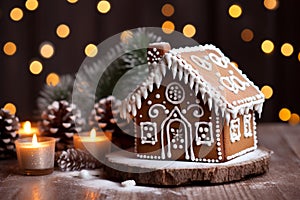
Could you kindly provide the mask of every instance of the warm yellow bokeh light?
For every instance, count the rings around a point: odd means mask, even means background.
[[[5,54],[10,56],[14,55],[17,49],[16,45],[12,42],[8,42],[3,46],[3,50]]]
[[[97,55],[98,51],[98,49],[96,45],[92,44],[88,44],[85,48],[85,52],[86,56],[91,57],[93,57]]]
[[[10,111],[8,112],[12,115],[15,115],[16,111],[16,106],[15,105],[11,103],[7,103],[3,108],[5,110]]]
[[[270,99],[271,98],[273,94],[273,90],[270,86],[266,85],[262,87],[261,90],[261,91],[264,95],[266,99]]]
[[[235,67],[238,68],[238,64],[236,62],[232,61],[231,60],[231,64]]]
[[[298,60],[300,63],[300,51],[298,54]]]
[[[230,7],[228,11],[229,15],[233,18],[237,18],[241,16],[242,12],[242,8],[238,5],[235,4],[231,6]]]
[[[190,24],[188,24],[184,26],[183,30],[183,34],[187,37],[193,37],[194,36],[196,32],[196,28],[192,25]]]
[[[261,48],[263,52],[268,54],[272,52],[274,50],[274,46],[273,42],[269,40],[267,40],[263,41],[263,43],[261,44]]]
[[[175,10],[174,9],[173,5],[166,3],[168,4],[166,4],[162,7],[161,11],[164,16],[169,17],[173,15]]]
[[[61,38],[65,38],[69,36],[70,32],[70,29],[68,25],[64,24],[60,24],[57,28],[56,31],[57,35]]]
[[[171,34],[175,29],[175,26],[173,22],[169,21],[165,21],[162,25],[162,31],[167,34]]]
[[[37,9],[39,4],[37,0],[28,0],[25,2],[25,6],[28,10],[33,11]]]
[[[73,4],[78,2],[78,0],[67,0],[68,2]]]
[[[53,56],[54,52],[54,48],[52,44],[48,42],[45,42],[41,44],[40,49],[40,53],[42,57],[47,58],[51,58]]]
[[[295,125],[299,124],[300,120],[300,118],[298,114],[294,113],[292,113],[290,118],[288,122],[290,123],[288,124]]]
[[[105,14],[105,13],[109,12],[109,11],[111,8],[111,6],[109,2],[105,0],[102,0],[98,2],[97,6],[97,10],[101,13]]]
[[[241,37],[243,41],[248,42],[249,42],[253,39],[254,35],[252,30],[248,29],[244,29],[241,33]]]
[[[286,108],[282,108],[279,113],[279,118],[283,121],[288,121],[290,119],[291,115],[291,111],[290,110]]]
[[[58,75],[55,73],[51,73],[46,77],[46,81],[47,85],[52,86],[56,86],[59,82],[60,80],[59,75]]]
[[[281,47],[281,52],[283,55],[289,57],[287,56],[291,56],[294,50],[293,46],[292,45],[288,43],[284,43]]]
[[[130,31],[123,31],[120,36],[120,40],[124,43],[128,43],[128,40],[132,38],[133,37],[133,33]]]
[[[270,9],[268,10],[273,10],[277,9],[279,4],[278,0],[264,0],[264,4],[265,8]]]
[[[18,21],[22,19],[23,15],[23,11],[19,8],[13,8],[10,13],[10,18],[15,21]]]
[[[42,63],[39,61],[35,60],[33,61],[32,61],[29,67],[31,73],[36,75],[40,73],[41,73],[41,72],[43,68]]]

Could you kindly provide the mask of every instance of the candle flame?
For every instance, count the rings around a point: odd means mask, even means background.
[[[34,134],[32,140],[32,145],[37,146],[38,144],[37,138],[36,134]]]
[[[93,128],[90,132],[90,138],[95,139],[96,137],[96,130]]]
[[[31,129],[31,125],[30,121],[26,121],[24,124],[24,130],[26,133],[30,133]]]

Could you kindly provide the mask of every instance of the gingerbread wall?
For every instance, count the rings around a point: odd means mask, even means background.
[[[215,115],[210,112],[208,108],[201,99],[200,94],[196,97],[194,92],[189,86],[178,80],[178,78],[174,79],[168,71],[159,89],[155,85],[153,90],[146,99],[142,99],[142,106],[135,117],[136,127],[136,152],[140,154],[150,155],[145,158],[161,159],[161,142],[163,142],[166,159],[185,160],[190,160],[193,154],[197,160],[205,158],[206,159],[218,159],[219,155],[217,148],[221,149],[221,145],[217,146],[216,129],[217,126],[220,133],[221,129],[221,125],[217,125],[216,122],[221,123],[221,120],[218,122]],[[169,86],[170,83],[174,83],[174,87],[176,87],[178,83],[182,88],[181,94],[184,99],[180,100],[178,104],[170,101],[170,96],[174,97],[168,93],[168,91],[173,86]],[[142,144],[142,137],[149,133],[149,129],[155,129],[154,127],[148,126],[149,121],[151,123],[156,123],[157,137],[157,141],[154,143],[146,143]],[[181,119],[185,117],[192,127],[189,129],[187,124],[177,121],[176,122],[176,117],[170,117],[171,112]],[[205,134],[201,142],[206,144],[199,144],[199,139],[197,144],[196,128],[199,134],[201,129],[203,133],[197,135],[201,137],[204,132]],[[168,139],[166,120],[169,116],[169,121],[173,121],[169,127],[170,139]],[[168,140],[171,141],[171,158],[168,157]],[[151,118],[150,115],[152,110],[154,115],[157,111],[157,116]],[[177,92],[177,100],[180,98],[180,88]],[[221,143],[222,134],[218,133],[220,142]],[[206,128],[210,128],[211,131],[205,132]],[[143,130],[147,125],[147,130],[143,132]],[[165,121],[165,127],[161,124]],[[178,131],[179,135],[176,135],[175,131]],[[198,113],[202,117],[197,117]],[[210,125],[206,124],[211,121]],[[164,136],[160,137],[163,132]],[[191,144],[193,150],[190,149]],[[181,134],[182,137],[177,137]],[[166,89],[168,97],[166,96]]]

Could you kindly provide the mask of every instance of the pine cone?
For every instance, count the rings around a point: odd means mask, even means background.
[[[134,137],[131,136],[126,133],[130,132],[128,130],[130,126],[127,122],[127,121],[120,118],[119,115],[119,106],[121,105],[121,101],[117,99],[113,96],[109,96],[107,97],[99,100],[99,102],[94,105],[94,109],[91,114],[90,121],[89,125],[96,127],[97,123],[100,129],[99,130],[112,132],[112,142],[119,147],[125,149],[132,147],[134,143]]]
[[[99,168],[101,165],[101,163],[91,155],[83,150],[72,148],[62,152],[57,161],[58,167],[63,171],[72,171],[84,169],[92,169]]]
[[[15,145],[14,142],[19,136],[17,132],[19,129],[19,120],[17,116],[12,115],[7,111],[1,108],[0,113],[0,159],[12,157],[15,157],[16,155]]]
[[[73,147],[73,137],[74,133],[80,132],[85,120],[81,118],[81,114],[80,110],[78,110],[74,104],[69,104],[67,101],[63,100],[61,101],[55,101],[50,105],[48,106],[47,110],[43,111],[42,116],[42,121],[40,125],[42,135],[45,136],[54,137],[57,139],[56,146],[56,151],[61,151]]]

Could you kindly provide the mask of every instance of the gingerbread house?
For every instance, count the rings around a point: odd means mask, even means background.
[[[123,102],[121,108],[121,117],[133,120],[135,125],[135,151],[138,158],[158,160],[175,160],[216,163],[227,161],[251,151],[257,148],[256,124],[255,113],[261,114],[264,100],[264,96],[256,86],[215,46],[209,45],[172,49],[168,43],[158,43],[150,45],[146,52],[149,66],[149,74],[145,81],[134,90]]]

